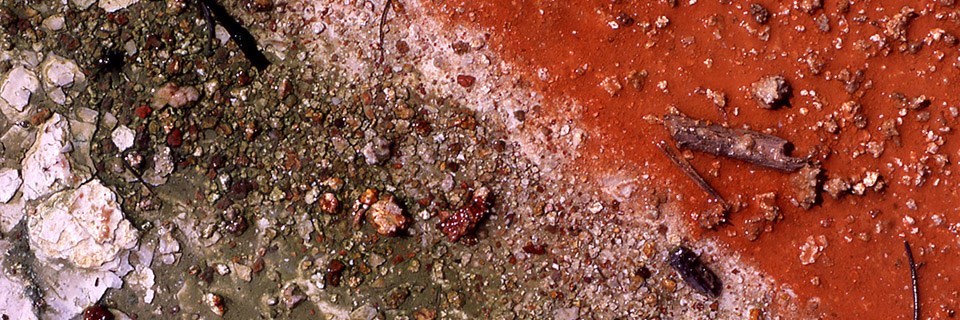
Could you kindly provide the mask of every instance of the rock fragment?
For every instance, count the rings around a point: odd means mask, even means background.
[[[32,320],[38,318],[31,312],[33,303],[28,295],[28,290],[29,282],[23,278],[23,275],[11,272],[0,272],[0,315],[16,315],[18,319],[28,319]],[[9,253],[14,249],[13,244],[0,238],[0,252]],[[11,255],[3,253],[0,257],[0,265],[6,266],[11,261],[6,261]]]
[[[365,162],[369,165],[378,165],[387,161],[391,155],[391,142],[380,137],[376,137],[365,145],[361,151],[361,152],[365,159]]]
[[[799,257],[802,265],[807,265],[815,263],[818,258],[822,255],[822,251],[827,247],[827,241],[825,236],[821,235],[815,237],[811,235],[807,237],[806,242],[800,246],[800,255]]]
[[[824,183],[824,191],[833,199],[838,199],[845,193],[850,191],[851,186],[849,182],[842,178],[834,178],[830,179]]]
[[[122,152],[132,147],[134,143],[135,133],[132,129],[124,125],[119,125],[121,126],[117,126],[111,134],[111,139],[115,146],[117,147],[118,151]]]
[[[809,14],[812,14],[819,10],[823,8],[823,4],[822,0],[798,0],[794,2],[795,9],[796,9]]]
[[[378,234],[389,236],[394,236],[400,231],[406,228],[409,223],[409,219],[404,215],[402,210],[390,193],[379,197],[379,200],[370,206],[366,215],[368,221],[376,230]]]
[[[54,263],[66,262],[80,268],[95,269],[114,261],[124,252],[136,246],[138,239],[138,233],[124,217],[114,193],[109,189],[101,184],[99,180],[94,179],[76,189],[62,191],[55,194],[37,206],[36,214],[30,216],[28,223],[31,247],[39,260]]]
[[[751,85],[751,90],[760,107],[766,109],[776,109],[785,106],[789,106],[789,100],[792,95],[792,89],[790,85],[784,77],[779,75],[773,75],[771,76],[766,76]]]
[[[448,241],[455,242],[465,235],[472,233],[476,228],[479,222],[487,215],[489,207],[489,190],[484,187],[479,187],[474,193],[470,203],[454,212],[442,211],[440,213],[441,221],[438,226],[442,233],[446,236]]]
[[[208,293],[203,296],[203,300],[214,314],[222,317],[225,313],[227,311],[225,302],[222,296],[212,293]]]
[[[98,6],[104,10],[108,13],[115,12],[126,8],[133,4],[139,2],[139,0],[99,0]]]
[[[17,66],[9,71],[0,84],[0,97],[6,105],[3,107],[3,112],[6,117],[12,119],[19,118],[27,105],[32,94],[40,88],[40,82],[34,72],[29,70],[22,66]]]
[[[55,193],[38,205],[35,213],[29,216],[27,223],[30,247],[37,260],[40,280],[44,285],[45,301],[48,305],[43,314],[50,318],[70,318],[79,314],[83,308],[97,302],[108,288],[117,288],[123,285],[121,278],[132,270],[128,261],[130,253],[138,241],[138,233],[124,217],[114,193],[95,179],[75,188]]]
[[[76,82],[81,82],[86,79],[83,73],[75,62],[64,58],[54,54],[49,54],[40,67],[44,85],[49,88],[58,87],[65,87],[73,85]]]
[[[68,157],[75,147],[71,140],[69,122],[58,114],[54,114],[40,127],[34,144],[27,152],[22,164],[22,177],[24,182],[22,186],[23,198],[28,201],[33,200],[63,189],[75,186],[91,177],[90,168],[86,168],[73,158]]]
[[[793,199],[790,201],[795,205],[806,210],[810,209],[819,200],[818,187],[820,180],[821,169],[817,166],[808,165],[799,170],[795,175],[791,176],[790,181],[794,194]]]
[[[763,25],[768,23],[770,16],[770,12],[762,5],[758,3],[752,3],[749,7],[749,11],[751,15],[757,23]]]
[[[179,108],[191,104],[199,99],[200,93],[197,89],[191,86],[182,87],[172,82],[169,82],[165,84],[154,93],[152,105],[155,109],[159,109],[166,105],[176,108]]]
[[[0,202],[7,203],[11,200],[19,188],[22,182],[18,170],[9,168],[2,168],[0,171]]]

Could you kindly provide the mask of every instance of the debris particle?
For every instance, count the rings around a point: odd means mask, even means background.
[[[157,109],[161,108],[168,105],[174,108],[180,108],[199,100],[200,94],[196,88],[190,86],[182,87],[172,82],[168,82],[156,91],[153,98],[152,106]]]
[[[814,13],[818,10],[822,9],[823,5],[822,0],[798,0],[794,2],[795,9],[799,10],[812,15]]]
[[[387,194],[380,197],[378,201],[371,205],[366,215],[368,222],[376,229],[377,233],[387,236],[396,236],[398,232],[404,230],[409,225],[409,220],[403,213],[403,211],[396,202],[392,194]]]
[[[821,170],[818,166],[809,165],[802,167],[799,172],[791,176],[790,180],[793,191],[793,198],[790,202],[799,207],[808,210],[819,200],[818,190],[818,186],[820,182],[820,176]]]
[[[474,191],[472,198],[468,204],[454,212],[440,211],[440,217],[441,221],[438,226],[442,233],[446,236],[448,241],[455,242],[465,235],[472,233],[477,226],[480,220],[484,218],[488,212],[489,190],[485,187],[481,187]]]
[[[792,89],[790,85],[783,76],[776,75],[766,76],[751,85],[752,92],[760,107],[766,109],[775,109],[790,105],[789,100],[792,95]]]
[[[101,305],[93,305],[83,310],[83,320],[112,320],[116,317],[105,307]]]
[[[668,258],[669,263],[679,274],[686,284],[698,292],[709,297],[716,298],[720,296],[722,289],[722,285],[721,281],[700,259],[698,255],[691,250],[683,246],[679,246],[670,251]]]
[[[725,204],[725,202],[716,190],[704,180],[700,174],[684,159],[678,155],[663,141],[657,144],[657,145],[661,150],[679,169],[699,186],[705,192],[713,198],[713,200],[720,204]]]
[[[299,286],[291,283],[284,288],[282,293],[282,297],[284,304],[288,309],[292,309],[299,305],[302,301],[306,299],[306,296]]]
[[[461,87],[468,88],[472,86],[475,83],[476,79],[475,77],[468,75],[458,75],[456,80],[457,82]]]
[[[339,208],[339,202],[335,194],[327,192],[328,193],[324,193],[318,201],[318,204],[321,211],[328,214],[336,214]]]
[[[343,271],[345,270],[346,266],[344,263],[337,259],[332,259],[328,264],[325,275],[324,276],[325,284],[329,286],[336,287],[340,286]]]
[[[807,237],[806,241],[800,248],[800,260],[802,265],[809,265],[815,263],[818,258],[822,255],[822,251],[827,247],[827,241],[825,236],[821,235],[815,237],[811,235]]]
[[[212,293],[208,293],[203,296],[203,300],[214,314],[222,317],[225,313],[227,311],[226,308],[225,302],[222,296]]]
[[[601,82],[600,85],[606,92],[612,96],[617,95],[623,87],[615,76],[605,77]]]
[[[758,3],[751,3],[749,9],[751,15],[757,23],[763,25],[767,24],[771,16],[769,11],[762,5]]]
[[[377,165],[382,164],[390,158],[391,154],[391,142],[380,137],[375,137],[372,141],[368,142],[361,151],[362,155],[364,156],[365,160],[368,165]]]
[[[824,183],[824,191],[833,199],[839,199],[842,195],[850,190],[851,186],[849,182],[842,178],[833,178]]]
[[[906,254],[910,271],[912,297],[913,299],[913,320],[919,320],[921,317],[921,307],[919,295],[919,285],[915,261],[909,242],[905,240],[904,243],[905,254]]]

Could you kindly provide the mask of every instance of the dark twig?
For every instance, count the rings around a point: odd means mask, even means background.
[[[386,0],[380,19],[378,28],[379,36],[379,56],[377,64],[381,65],[384,59],[384,27],[386,23],[386,18],[389,11],[392,5],[392,0]]]
[[[686,160],[682,158],[671,149],[670,148],[665,141],[660,141],[657,145],[670,160],[677,166],[702,189],[722,206],[727,209],[727,204],[724,200],[714,188],[708,184]]]
[[[213,44],[216,38],[215,33],[215,22],[209,8],[205,5],[201,4],[200,6],[202,10],[203,15],[207,25],[207,30],[208,38],[204,46],[206,52],[212,55],[213,51]]]
[[[201,0],[201,4],[212,13],[217,22],[227,30],[233,40],[255,68],[262,70],[269,66],[270,62],[257,46],[256,40],[250,32],[228,13],[226,9],[214,0]]]
[[[912,285],[913,301],[913,320],[919,320],[921,314],[919,293],[918,284],[918,280],[915,263],[912,251],[909,242],[905,240],[904,245],[905,250],[908,260],[911,276]]]

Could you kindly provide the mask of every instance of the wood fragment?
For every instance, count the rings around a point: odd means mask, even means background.
[[[913,301],[913,320],[919,320],[921,315],[919,292],[918,284],[918,280],[915,262],[911,248],[909,242],[905,240],[904,245],[905,250],[908,260],[911,276],[912,287]]]
[[[716,124],[710,124],[677,114],[664,115],[663,122],[672,137],[677,143],[677,147],[737,159],[761,166],[775,169],[786,172],[793,172],[800,169],[808,162],[804,159],[787,155],[789,143],[787,140],[771,135],[749,130],[727,128]]]
[[[223,26],[251,64],[258,70],[262,70],[269,66],[270,62],[264,54],[259,49],[255,37],[234,18],[230,15],[224,7],[214,0],[201,0],[200,2],[213,16],[220,25]]]
[[[673,150],[669,147],[665,141],[660,141],[657,145],[668,158],[685,174],[690,178],[702,189],[724,208],[728,207],[725,201],[715,189],[699,175],[699,174],[686,160],[681,157]]]
[[[387,14],[391,8],[392,4],[392,0],[387,0],[384,5],[383,11],[382,11],[378,27],[379,42],[378,43],[379,53],[379,57],[377,63],[379,65],[383,63],[384,57],[384,27],[386,23]]]

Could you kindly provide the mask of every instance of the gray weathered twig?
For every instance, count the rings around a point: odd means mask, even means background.
[[[672,114],[664,116],[663,122],[672,137],[677,143],[678,147],[737,159],[758,165],[787,172],[793,172],[803,167],[807,161],[801,158],[792,157],[786,154],[788,141],[775,136],[754,131],[728,128],[715,124],[709,124],[681,115]]]

